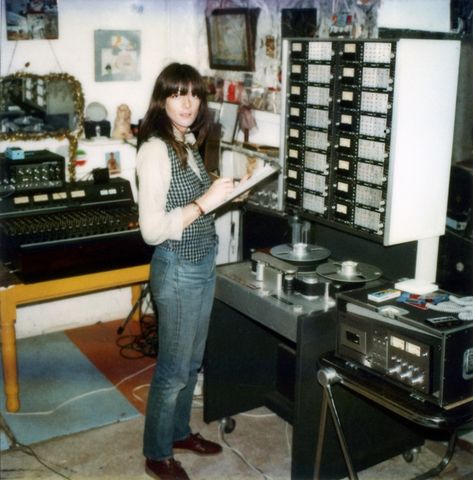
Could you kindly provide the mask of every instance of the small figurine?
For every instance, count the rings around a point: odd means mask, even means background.
[[[133,134],[131,130],[131,111],[127,104],[122,104],[117,107],[117,111],[113,129],[112,134],[112,138],[123,139],[129,139],[133,138]]]

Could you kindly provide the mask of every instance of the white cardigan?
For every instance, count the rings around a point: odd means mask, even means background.
[[[169,212],[165,211],[166,200],[171,180],[171,165],[166,144],[163,140],[156,138],[151,138],[140,147],[137,155],[136,164],[138,179],[138,190],[139,222],[142,235],[146,243],[152,245],[157,245],[166,240],[181,240],[183,230],[182,207],[176,208]],[[188,150],[188,166],[200,177],[200,173],[190,147]],[[196,140],[192,134],[187,134],[186,139],[192,143]]]

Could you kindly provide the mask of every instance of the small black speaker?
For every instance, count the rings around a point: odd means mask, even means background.
[[[97,168],[92,170],[93,180],[94,180],[94,184],[104,184],[109,183],[110,180],[109,171],[107,168]]]
[[[87,139],[103,136],[101,137],[110,137],[111,131],[111,126],[110,122],[105,120],[103,121],[93,121],[86,120],[84,123],[84,133]]]

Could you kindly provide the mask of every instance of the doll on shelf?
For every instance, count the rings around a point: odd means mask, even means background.
[[[129,139],[133,138],[133,134],[131,128],[131,111],[127,104],[122,104],[117,107],[117,111],[113,129],[112,134],[112,138],[123,139]]]

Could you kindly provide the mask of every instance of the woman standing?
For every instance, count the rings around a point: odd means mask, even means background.
[[[198,72],[189,65],[174,63],[164,68],[156,80],[149,107],[139,131],[139,149],[137,157],[137,170],[139,185],[139,217],[141,232],[146,243],[156,246],[151,262],[150,281],[151,294],[158,311],[158,360],[150,386],[145,422],[143,452],[146,459],[146,471],[150,476],[164,480],[189,478],[180,464],[172,456],[175,451],[186,451],[202,455],[214,455],[221,452],[221,446],[193,433],[189,425],[193,395],[199,369],[202,363],[215,287],[215,262],[217,242],[213,215],[205,213],[227,198],[233,189],[233,179],[223,177],[211,183],[198,151],[206,136],[209,125],[206,96],[206,85]]]

